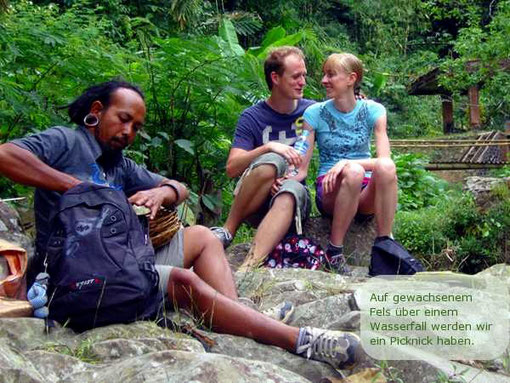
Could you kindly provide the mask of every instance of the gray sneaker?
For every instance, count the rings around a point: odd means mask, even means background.
[[[328,270],[336,272],[342,275],[350,276],[352,274],[350,269],[347,264],[347,262],[343,254],[344,253],[332,254],[326,251],[325,257],[327,262],[326,267]]]
[[[224,249],[226,249],[231,243],[233,239],[233,237],[231,233],[225,228],[221,227],[211,227],[210,229],[217,238],[222,242]]]
[[[299,330],[304,332],[303,337],[300,336],[300,344],[296,349],[297,354],[310,359],[326,362],[338,369],[352,369],[357,362],[358,357],[357,353],[360,346],[360,339],[356,334],[352,333],[306,327]]]

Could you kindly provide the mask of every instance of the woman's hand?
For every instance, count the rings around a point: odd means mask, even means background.
[[[324,193],[327,194],[333,192],[335,188],[336,182],[338,177],[342,172],[344,168],[347,164],[349,160],[341,160],[328,171],[325,176],[322,184]]]

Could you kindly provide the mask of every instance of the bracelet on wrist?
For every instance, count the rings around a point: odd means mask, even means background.
[[[172,189],[175,193],[176,197],[175,204],[177,204],[180,199],[180,194],[177,187],[175,185],[168,183],[164,183],[159,186],[161,187],[168,187]]]

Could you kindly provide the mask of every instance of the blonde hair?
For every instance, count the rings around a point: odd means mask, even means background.
[[[323,71],[330,71],[336,72],[340,70],[347,74],[354,73],[357,75],[357,79],[354,88],[358,88],[363,78],[363,65],[360,59],[354,55],[349,53],[334,53],[329,56],[326,60],[323,65]]]

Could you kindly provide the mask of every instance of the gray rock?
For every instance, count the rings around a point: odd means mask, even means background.
[[[0,383],[43,383],[44,381],[37,378],[33,376],[27,371],[19,369],[11,369],[0,366]]]
[[[135,339],[151,337],[156,338],[168,336],[172,337],[174,333],[170,330],[159,327],[156,323],[148,321],[141,321],[130,324],[119,324],[96,328],[82,333],[77,337],[81,343],[87,341],[93,343],[99,340],[103,340],[123,338],[128,339]],[[183,333],[182,337],[186,337]]]
[[[232,270],[236,271],[243,262],[250,248],[251,244],[249,243],[244,243],[231,246],[226,250],[226,255],[229,263]]]
[[[15,209],[12,208],[4,202],[0,202],[0,238],[20,246],[26,250],[29,260],[33,256],[34,250],[32,239],[25,234],[21,226],[19,216]]]
[[[334,330],[347,331],[352,331],[356,332],[360,330],[360,311],[350,311],[341,316],[340,318],[331,322],[325,324],[324,327],[330,329]]]
[[[493,189],[499,186],[503,186],[510,187],[510,177],[503,178],[487,177],[472,176],[465,179],[465,183],[464,190],[470,191],[473,195],[478,206],[483,209],[487,209],[494,203],[495,199],[491,193]]]
[[[510,383],[510,376],[493,373],[485,370],[467,366],[467,365],[449,361],[444,359],[438,359],[430,358],[427,360],[408,360],[388,361],[388,366],[395,368],[395,373],[402,377],[405,382],[435,383],[439,381],[439,375],[448,376],[452,378],[450,382],[488,383]],[[462,378],[465,380],[453,380],[453,377]]]
[[[347,259],[349,265],[369,267],[371,248],[376,235],[376,230],[375,219],[370,216],[360,216],[355,218],[351,224],[345,238],[344,249],[344,253]],[[303,231],[304,235],[316,239],[325,250],[329,241],[329,237],[331,228],[331,219],[323,217],[312,217],[304,224]],[[245,243],[236,245],[227,248],[226,255],[232,270],[237,270],[244,260],[250,248],[250,244]]]
[[[11,348],[0,339],[0,383],[19,383],[17,382],[37,383],[44,382],[43,378],[34,367],[23,355]]]
[[[211,348],[210,352],[228,355],[234,357],[238,357],[272,363],[283,368],[296,373],[314,382],[318,381],[325,376],[341,378],[341,374],[328,364],[311,360],[307,360],[277,347],[264,345],[256,342],[250,339],[229,335],[215,334],[211,333],[210,335],[217,344]]]
[[[263,309],[270,307],[284,300],[290,300],[296,305],[300,305],[330,296],[340,294],[351,293],[358,283],[367,279],[363,277],[347,277],[336,274],[302,269],[270,269],[262,268],[246,273],[237,272],[235,275],[236,283],[240,296],[249,297]]]
[[[500,264],[496,264],[478,273],[477,275],[490,275],[500,277],[504,279],[508,283],[510,283],[510,264],[506,264],[502,263]]]
[[[91,364],[86,363],[75,357],[69,355],[61,354],[56,352],[44,351],[30,351],[25,354],[26,358],[31,361],[33,365],[37,366],[38,373],[45,377],[45,381],[55,383],[59,382],[61,379],[65,379],[69,376],[82,372],[96,369],[97,367]]]
[[[177,337],[177,333],[175,337],[147,338],[140,338],[135,340],[131,339],[117,339],[107,340],[95,343],[90,348],[91,354],[103,362],[108,362],[113,360],[122,359],[139,356],[145,354],[156,351],[175,350],[199,353],[204,353],[205,351],[202,345],[196,340],[186,338],[186,336]]]
[[[328,297],[296,307],[292,321],[288,324],[295,326],[303,327],[308,326],[324,328],[329,328],[328,325],[334,323],[351,311],[349,294],[343,294]]]
[[[465,184],[464,189],[472,192],[476,196],[481,193],[489,192],[493,189],[499,185],[510,185],[510,177],[503,178],[491,177],[486,177],[473,176],[465,178]]]
[[[74,334],[71,330],[62,328],[58,323],[55,323],[55,327],[51,329],[50,333],[46,335],[45,328],[45,324],[43,320],[34,318],[2,318],[0,321],[0,341],[11,347],[24,351],[44,347],[49,344],[58,345],[73,348],[76,341]]]
[[[371,247],[376,236],[376,230],[375,219],[370,216],[364,216],[358,215],[352,222],[346,235],[344,245],[344,253],[347,259],[348,264],[358,266],[368,266],[370,262]],[[323,217],[313,217],[306,222],[303,229],[305,235],[316,239],[325,250],[329,241],[329,237],[331,229],[331,219]]]
[[[242,383],[246,382],[289,383],[305,383],[310,381],[294,373],[272,364],[210,353],[202,354],[180,351],[162,351],[143,355],[136,358],[130,358],[94,371],[82,372],[66,378],[62,382],[100,383],[104,382],[143,383],[161,382],[170,383],[192,382],[217,383],[231,382]]]

